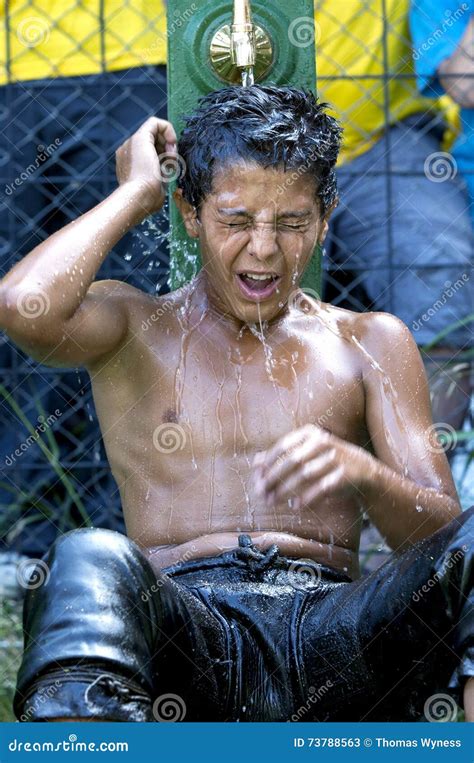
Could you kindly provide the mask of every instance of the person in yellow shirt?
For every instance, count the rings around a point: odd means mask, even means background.
[[[321,0],[315,2],[317,79],[319,96],[330,103],[344,126],[344,145],[338,170],[340,204],[333,215],[325,252],[326,299],[350,308],[392,311],[410,327],[419,346],[426,346],[451,325],[461,322],[472,312],[472,299],[468,285],[472,238],[466,189],[441,141],[447,126],[453,126],[454,105],[447,98],[437,101],[418,94],[408,19],[410,0]],[[455,370],[451,361],[470,343],[468,324],[447,333],[425,360],[432,379],[434,420],[445,424],[448,430],[460,428],[469,404],[468,363],[458,363]]]
[[[0,37],[0,84],[21,81],[87,75],[166,63],[166,0],[88,0],[63,2],[56,0],[42,0],[41,4],[19,0],[10,0],[0,11],[1,26],[9,31]]]
[[[43,0],[40,6],[21,0],[10,0],[0,11],[0,21],[7,34],[0,36],[0,122],[9,175],[5,187],[6,207],[14,222],[7,231],[0,228],[2,267],[9,256],[8,237],[16,256],[31,245],[31,237],[39,234],[37,229],[48,234],[92,206],[97,198],[96,185],[103,191],[116,181],[113,162],[115,148],[151,114],[166,117],[166,6],[162,0],[130,0],[124,3],[119,0],[87,0],[66,3],[55,0]]]

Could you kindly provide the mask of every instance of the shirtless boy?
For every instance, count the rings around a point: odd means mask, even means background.
[[[87,368],[108,459],[120,491],[128,536],[97,528],[73,530],[57,540],[45,558],[48,582],[28,592],[25,604],[25,649],[14,704],[17,717],[29,720],[160,720],[160,703],[171,695],[180,720],[409,720],[421,717],[433,695],[450,690],[474,721],[472,510],[461,512],[447,460],[433,430],[427,382],[416,345],[404,323],[387,313],[358,314],[327,305],[297,287],[317,242],[324,242],[329,214],[337,202],[334,172],[341,128],[307,92],[272,86],[226,87],[205,97],[178,140],[171,123],[151,117],[116,153],[118,187],[108,198],[36,247],[1,280],[0,326],[19,347],[44,365]],[[181,172],[174,198],[190,237],[199,239],[203,266],[196,279],[171,294],[154,297],[117,280],[94,280],[102,261],[125,232],[162,208],[166,194],[158,155],[179,151]],[[359,535],[364,510],[396,553],[379,570],[361,579],[358,564]],[[29,300],[45,306],[29,315]]]

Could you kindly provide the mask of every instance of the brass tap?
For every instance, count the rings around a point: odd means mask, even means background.
[[[255,29],[251,17],[250,3],[249,0],[234,0],[233,21],[230,34],[231,58],[232,64],[240,68],[254,67],[256,59],[256,52]]]
[[[254,24],[252,20],[249,0],[234,0],[232,24],[226,23],[216,30],[211,41],[209,55],[211,66],[219,78],[223,81],[246,86],[262,80],[272,68],[274,48],[268,32],[258,24]]]

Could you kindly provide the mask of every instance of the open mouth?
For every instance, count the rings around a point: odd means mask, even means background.
[[[267,298],[272,295],[275,291],[279,282],[281,281],[281,277],[275,274],[271,274],[263,273],[259,274],[243,273],[238,273],[236,276],[238,284],[242,293],[248,298],[253,300],[257,299],[261,300]]]

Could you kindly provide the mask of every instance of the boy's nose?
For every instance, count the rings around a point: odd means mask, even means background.
[[[254,226],[251,233],[251,237],[248,246],[248,253],[258,259],[264,260],[278,253],[277,234],[275,226],[271,225],[265,226]]]

